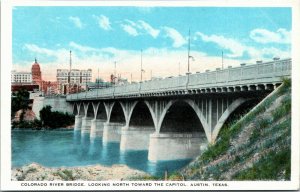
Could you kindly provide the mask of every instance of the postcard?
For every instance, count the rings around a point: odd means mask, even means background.
[[[1,9],[1,190],[9,191],[62,190],[223,190],[299,190],[299,82],[299,37],[300,3],[295,1],[244,1],[240,0],[216,1],[50,1],[4,0]]]

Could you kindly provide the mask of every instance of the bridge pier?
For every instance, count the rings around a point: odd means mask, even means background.
[[[107,121],[103,119],[94,119],[92,120],[91,121],[91,127],[90,136],[91,138],[98,137],[102,137],[103,135],[104,123]]]
[[[83,117],[82,119],[82,123],[81,132],[82,134],[89,133],[90,133],[91,128],[91,124],[92,118],[90,117]]]
[[[149,149],[149,145],[150,135],[151,134],[155,132],[155,128],[153,127],[142,126],[138,127],[126,127],[126,126],[122,128],[121,133],[120,151],[135,150],[147,150]]]
[[[82,116],[81,115],[77,115],[76,114],[75,119],[74,131],[78,131],[81,130],[82,122]]]
[[[206,148],[207,144],[207,140],[205,134],[195,133],[155,133],[150,135],[150,139],[148,156],[148,160],[156,162],[157,161],[169,160],[188,159],[192,159],[196,157]]]
[[[103,144],[106,144],[110,142],[120,142],[121,138],[121,128],[125,125],[121,123],[112,123],[114,122],[106,123],[108,122],[104,123],[103,134]]]

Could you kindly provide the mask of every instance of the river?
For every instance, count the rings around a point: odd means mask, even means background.
[[[102,137],[98,137],[91,139],[89,134],[81,134],[72,130],[68,129],[42,130],[28,130],[14,129],[12,132],[12,167],[18,167],[35,162],[47,167],[71,167],[91,165],[99,164],[109,166],[116,164],[124,164],[132,168],[144,171],[155,176],[161,176],[166,171],[171,172],[179,169],[188,164],[192,160],[180,160],[152,162],[148,161],[148,150],[138,151],[132,151],[120,152],[120,142],[111,142],[104,145],[102,141]]]

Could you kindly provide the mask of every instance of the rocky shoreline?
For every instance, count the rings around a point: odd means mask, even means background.
[[[149,177],[150,175],[144,172],[138,170],[132,169],[125,165],[114,165],[110,167],[105,166],[101,165],[85,166],[81,167],[68,167],[52,168],[44,167],[36,163],[31,163],[31,164],[24,166],[20,168],[13,168],[11,174],[11,181],[51,181],[55,180],[62,181],[72,181],[76,180],[89,181],[94,181],[117,180],[136,180],[133,178],[140,178]]]

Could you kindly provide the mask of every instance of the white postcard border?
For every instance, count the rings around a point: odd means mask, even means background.
[[[265,190],[291,190],[299,189],[299,148],[300,108],[300,61],[300,53],[299,55],[300,45],[299,38],[300,30],[299,26],[300,22],[300,2],[292,0],[254,0],[250,1],[236,0],[227,0],[222,1],[218,0],[202,1],[47,1],[39,0],[41,1],[13,0],[3,0],[1,7],[1,190],[95,190],[187,190],[231,190],[235,189],[242,190],[252,190],[256,189]],[[123,181],[78,181],[70,182],[56,181],[52,182],[48,181],[35,182],[31,181],[11,181],[11,149],[10,126],[10,73],[12,66],[12,12],[13,6],[144,6],[195,6],[228,7],[292,7],[292,56],[293,60],[292,82],[292,158],[291,181],[251,181],[247,182],[243,181],[226,181],[222,182],[204,181],[191,181],[179,182],[157,181],[139,181],[135,182]],[[210,187],[189,187],[190,183],[207,183]],[[76,186],[66,187],[66,183],[81,183],[85,185],[84,187]],[[135,183],[151,183],[152,186],[144,186],[140,187],[132,186]],[[115,183],[128,183],[130,186],[120,187],[112,186]],[[96,185],[102,183],[109,183],[110,186],[105,187],[93,186],[88,185]],[[171,183],[179,184],[184,183],[188,186],[166,186]],[[227,184],[227,187],[219,187],[213,186],[213,183]],[[35,183],[40,184],[47,184],[47,186],[24,186],[26,184],[31,185]],[[63,182],[64,186],[50,186],[51,183],[55,185]],[[164,186],[155,186],[155,183],[163,183]]]

